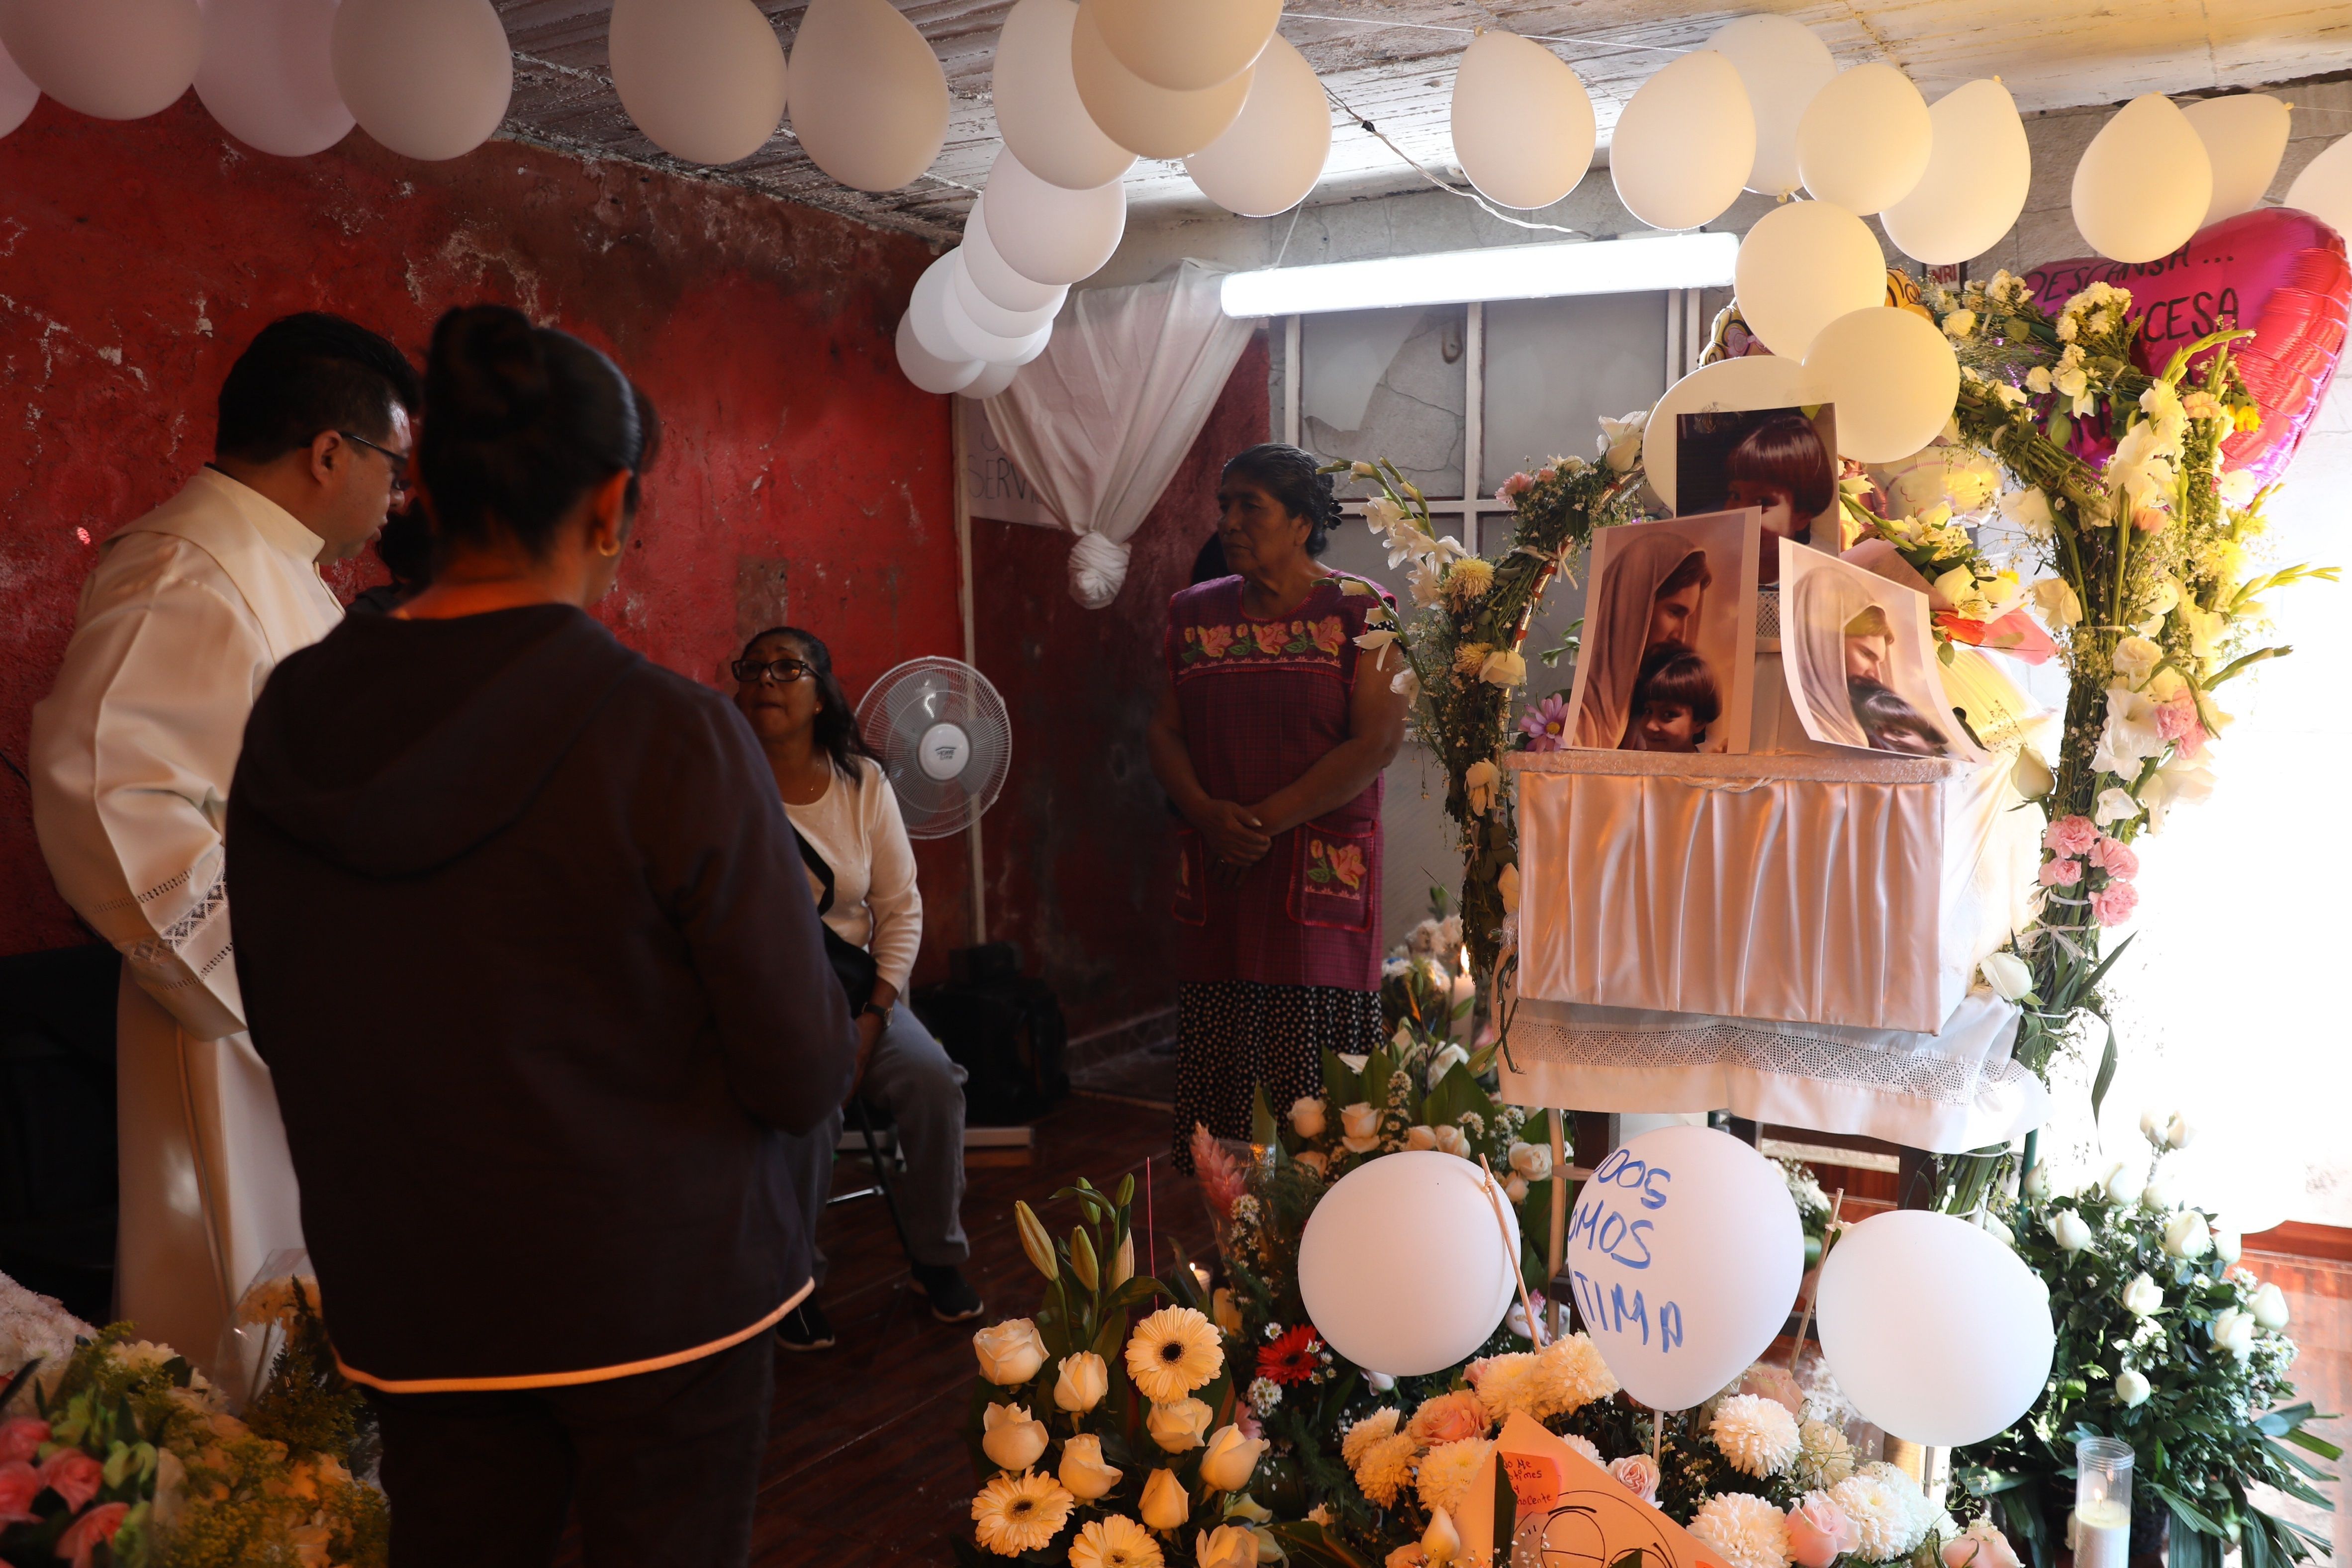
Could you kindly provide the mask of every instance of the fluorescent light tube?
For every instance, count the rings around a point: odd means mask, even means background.
[[[1701,232],[1639,239],[1497,246],[1486,248],[1256,270],[1228,275],[1222,283],[1221,306],[1228,317],[1248,318],[1449,303],[1534,298],[1730,286],[1739,239],[1732,234]]]

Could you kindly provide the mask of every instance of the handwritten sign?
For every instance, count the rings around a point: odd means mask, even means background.
[[[1612,1371],[1635,1398],[1657,1409],[1686,1409],[1716,1393],[1767,1347],[1786,1319],[1802,1273],[1803,1232],[1778,1168],[1730,1134],[1703,1127],[1672,1126],[1643,1134],[1607,1156],[1580,1188],[1567,1233],[1565,1260],[1579,1316]]]
[[[999,521],[1053,528],[1064,526],[1043,499],[1027,483],[1010,456],[997,442],[982,402],[960,397],[955,400],[957,418],[961,422],[964,458],[959,477],[970,516]]]
[[[1463,1516],[1454,1521],[1464,1541],[1463,1561],[1472,1563],[1509,1563],[1513,1554],[1509,1535],[1497,1542],[1496,1495],[1497,1466],[1515,1503],[1510,1527],[1535,1536],[1538,1561],[1547,1568],[1614,1568],[1635,1557],[1639,1568],[1728,1568],[1722,1559],[1653,1505],[1644,1502],[1601,1468],[1522,1412],[1511,1415],[1498,1437],[1495,1453],[1470,1485]]]

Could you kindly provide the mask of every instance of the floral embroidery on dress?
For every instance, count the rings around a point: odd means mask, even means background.
[[[1337,655],[1345,641],[1346,634],[1340,619],[1337,615],[1326,617],[1315,622],[1310,630],[1314,646],[1324,654]]]
[[[1280,623],[1268,622],[1254,624],[1249,629],[1259,652],[1267,655],[1276,655],[1286,651],[1287,639],[1286,635],[1287,628]]]
[[[1325,885],[1335,881],[1347,889],[1355,889],[1362,884],[1366,869],[1363,851],[1354,844],[1328,843],[1320,837],[1310,836],[1307,844],[1312,863],[1306,873],[1309,881]]]
[[[1223,656],[1234,642],[1233,630],[1226,627],[1213,627],[1188,628],[1188,639],[1196,630],[1202,653],[1212,658]]]

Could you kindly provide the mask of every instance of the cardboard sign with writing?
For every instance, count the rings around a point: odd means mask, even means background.
[[[1510,1485],[1517,1524],[1541,1519],[1540,1568],[1729,1568],[1723,1559],[1656,1508],[1641,1500],[1601,1468],[1523,1413],[1510,1416],[1497,1439],[1495,1453],[1473,1482],[1457,1528],[1463,1539],[1465,1562],[1502,1568],[1510,1563],[1511,1541],[1496,1542],[1497,1469]]]

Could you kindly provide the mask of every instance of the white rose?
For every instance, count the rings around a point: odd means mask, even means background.
[[[1172,1402],[1152,1404],[1147,1418],[1147,1428],[1155,1445],[1167,1453],[1181,1453],[1201,1446],[1214,1412],[1202,1400],[1188,1397]]]
[[[2170,1149],[2179,1150],[2187,1148],[2196,1136],[2199,1130],[2185,1114],[2175,1114],[2167,1129],[2166,1141]]]
[[[1197,1535],[1196,1562],[1198,1568],[1255,1568],[1257,1562],[1257,1541],[1254,1533],[1244,1526],[1221,1525],[1211,1531],[1202,1531]]]
[[[1321,1098],[1309,1096],[1296,1099],[1289,1110],[1288,1116],[1294,1132],[1303,1138],[1312,1139],[1323,1134],[1327,1125],[1325,1103]]]
[[[2273,1283],[2264,1283],[2254,1291],[2250,1301],[2249,1310],[2254,1322],[2266,1330],[2278,1333],[2286,1327],[2290,1316],[2288,1304],[2283,1291]]]
[[[2089,1245],[2093,1238],[2091,1228],[2075,1211],[2069,1209],[2052,1214],[2047,1223],[2053,1239],[2063,1250],[2071,1253],[2080,1251]]]
[[[1313,1150],[1303,1150],[1292,1156],[1294,1163],[1310,1169],[1319,1176],[1327,1174],[1329,1161],[1326,1154]]]
[[[2184,1209],[2169,1218],[2165,1227],[2163,1246],[2166,1252],[2172,1256],[2192,1260],[2203,1256],[2211,1247],[2211,1235],[2205,1218],[2195,1209]]]
[[[1014,1386],[1030,1381],[1047,1360],[1048,1354],[1033,1321],[1025,1318],[1004,1322],[973,1334],[973,1341],[982,1376],[1000,1386]]]
[[[2133,1315],[2142,1318],[2151,1317],[2164,1309],[2165,1303],[2164,1292],[2148,1273],[2141,1272],[2126,1286],[2122,1294],[2122,1303]]]
[[[2211,1324],[2211,1340],[2215,1354],[2226,1353],[2242,1362],[2249,1358],[2254,1347],[2257,1333],[2257,1322],[2251,1314],[2235,1308],[2228,1308],[2216,1314]]]
[[[1417,1124],[1408,1128],[1404,1135],[1404,1148],[1409,1151],[1432,1151],[1439,1147],[1435,1130],[1424,1124]]]
[[[1528,1184],[1523,1176],[1514,1174],[1504,1182],[1504,1190],[1508,1201],[1515,1205],[1523,1201],[1528,1190]]]
[[[1433,1129],[1435,1146],[1441,1152],[1467,1159],[1472,1156],[1472,1149],[1466,1136],[1460,1127],[1449,1124]]]
[[[2116,673],[2131,682],[2136,686],[2143,683],[2163,658],[2162,649],[2148,639],[2135,634],[2120,639],[2114,651],[2113,664]]]
[[[2127,1408],[2136,1407],[2146,1401],[2151,1395],[2151,1386],[2147,1377],[2137,1369],[2127,1368],[2115,1378],[2115,1392],[2117,1402]]]
[[[1351,1152],[1361,1153],[1377,1145],[1380,1126],[1380,1113],[1369,1103],[1359,1102],[1344,1107],[1341,1113],[1343,1137],[1347,1146]]]
[[[1094,1501],[1116,1488],[1124,1471],[1105,1462],[1098,1437],[1093,1435],[1081,1435],[1066,1440],[1057,1475],[1061,1484],[1081,1501]]]
[[[1544,1181],[1552,1175],[1552,1159],[1550,1148],[1546,1145],[1515,1142],[1510,1148],[1508,1157],[1510,1167],[1530,1183]]]
[[[1507,688],[1517,687],[1527,680],[1527,664],[1523,655],[1513,650],[1497,650],[1487,656],[1480,671],[1480,679],[1486,684]]]
[[[1188,1491],[1170,1469],[1155,1469],[1146,1481],[1139,1501],[1138,1512],[1143,1523],[1150,1529],[1163,1532],[1181,1528],[1190,1517],[1191,1504]]]
[[[2242,1236],[2234,1229],[2217,1229],[2213,1236],[2213,1247],[2217,1258],[2224,1266],[2234,1265],[2239,1260],[2242,1247]]]
[[[1094,1408],[1108,1394],[1108,1378],[1106,1364],[1100,1356],[1090,1352],[1081,1352],[1062,1360],[1054,1393],[1055,1406],[1066,1412],[1082,1414]]]
[[[2150,1107],[2143,1110],[2138,1125],[2143,1136],[2154,1145],[2160,1146],[2165,1143],[2165,1131],[2169,1114]]]
[[[1469,1055],[1459,1044],[1449,1044],[1433,1054],[1426,1071],[1425,1080],[1428,1088],[1433,1092],[1454,1065],[1467,1063]]]
[[[1995,993],[2004,1000],[2017,1002],[2033,991],[2033,979],[2031,967],[2014,953],[2002,950],[1987,954],[1979,965],[1986,980]]]
[[[984,1414],[982,1448],[990,1460],[1003,1469],[1017,1472],[1027,1469],[1044,1454],[1050,1439],[1043,1424],[1034,1419],[1025,1406],[991,1404]]]
[[[2119,1203],[2127,1202],[2143,1185],[2140,1166],[2121,1159],[2111,1163],[2100,1184],[2109,1200]]]
[[[2170,1177],[2160,1170],[2153,1173],[2139,1193],[2137,1200],[2143,1208],[2152,1213],[2165,1213],[2178,1207],[2178,1196]]]
[[[2022,1180],[2022,1193],[2027,1198],[2036,1200],[2046,1199],[2052,1193],[2052,1183],[2048,1161],[2038,1161]]]
[[[1269,1444],[1266,1439],[1244,1437],[1236,1425],[1226,1425],[1212,1435],[1200,1462],[1201,1479],[1215,1490],[1230,1492],[1239,1491],[1247,1485],[1262,1453]]]
[[[1475,814],[1484,815],[1494,807],[1499,791],[1500,771],[1492,760],[1482,758],[1471,764],[1465,771],[1463,780],[1468,809]]]

